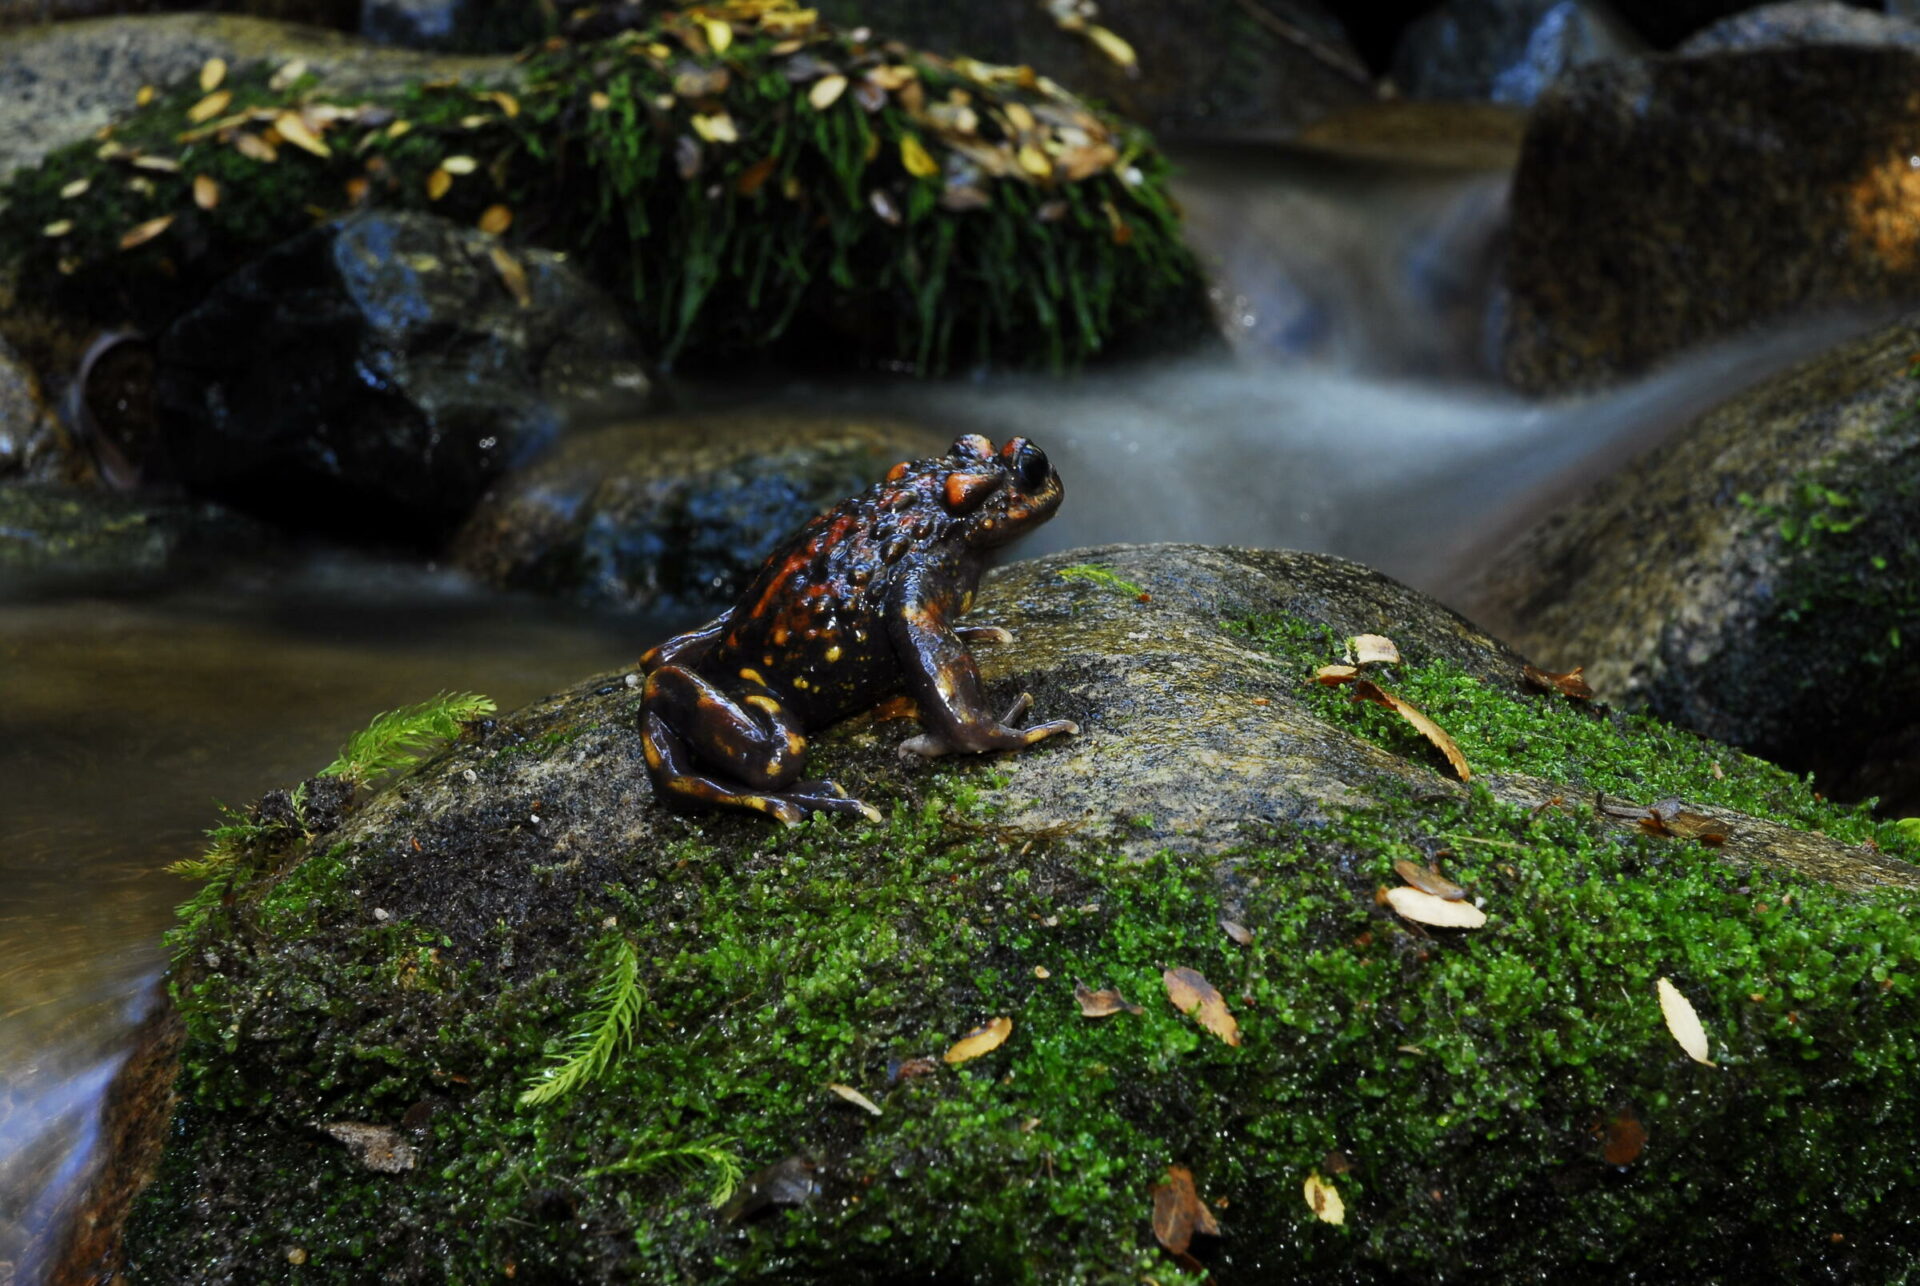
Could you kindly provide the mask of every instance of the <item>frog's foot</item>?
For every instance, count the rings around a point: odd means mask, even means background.
[[[805,812],[823,812],[859,816],[876,825],[884,820],[880,811],[860,800],[851,798],[839,784],[830,780],[819,779],[796,783],[793,787],[767,798],[791,805]]]
[[[878,811],[861,801],[849,798],[838,784],[824,779],[799,782],[779,791],[756,790],[741,783],[732,783],[701,770],[693,759],[686,742],[673,731],[661,714],[649,711],[643,719],[643,746],[648,770],[661,797],[674,803],[692,807],[728,807],[761,811],[790,826],[801,824],[806,814],[814,811],[858,815],[878,824],[882,819]]]
[[[1011,644],[1016,641],[1014,635],[1009,631],[1001,627],[988,625],[961,626],[954,631],[964,642],[971,643]]]
[[[1032,694],[1023,692],[994,727],[969,729],[969,741],[976,744],[957,744],[936,733],[928,732],[901,743],[898,749],[902,755],[915,755],[931,758],[948,754],[1024,748],[1059,733],[1079,734],[1079,725],[1072,720],[1055,720],[1024,729],[1013,726],[1033,705]]]

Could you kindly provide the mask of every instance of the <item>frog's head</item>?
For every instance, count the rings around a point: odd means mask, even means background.
[[[948,513],[955,517],[960,535],[973,548],[990,548],[1015,539],[1048,520],[1058,508],[1065,494],[1062,482],[1042,450],[1024,437],[1014,437],[996,450],[990,440],[976,433],[956,439],[945,460],[952,466],[943,481],[940,499]]]

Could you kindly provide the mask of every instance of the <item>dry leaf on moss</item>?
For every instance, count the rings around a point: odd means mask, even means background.
[[[839,1083],[830,1083],[825,1087],[848,1102],[865,1110],[876,1117],[882,1115],[882,1109],[860,1091],[850,1086]]]
[[[314,133],[300,114],[290,111],[282,111],[274,119],[274,127],[283,140],[309,153],[324,158],[332,155],[328,145]]]
[[[1469,902],[1448,900],[1411,887],[1399,887],[1387,891],[1386,898],[1393,910],[1403,918],[1434,927],[1471,929],[1483,927],[1486,922],[1485,914]]]
[[[1468,781],[1471,777],[1469,766],[1457,744],[1442,728],[1418,709],[1397,696],[1387,692],[1371,681],[1362,679],[1353,684],[1354,699],[1371,701],[1396,712],[1442,752],[1462,782]]]
[[[1399,663],[1402,659],[1396,645],[1387,637],[1374,634],[1361,634],[1347,640],[1348,655],[1355,665],[1362,666],[1373,664]]]
[[[209,94],[194,104],[186,113],[186,120],[191,124],[200,124],[222,114],[233,99],[231,91],[221,90]]]
[[[1326,686],[1337,686],[1351,682],[1358,678],[1360,672],[1357,666],[1349,664],[1328,664],[1317,668],[1314,677],[1315,681]]]
[[[174,215],[165,215],[141,223],[123,233],[118,243],[121,250],[129,250],[146,243],[163,233],[174,221]]]
[[[1241,1042],[1237,1021],[1228,1009],[1220,992],[1199,972],[1185,968],[1169,968],[1163,971],[1163,980],[1170,1002],[1183,1012],[1195,1017],[1200,1024],[1230,1046],[1238,1046]]]
[[[809,104],[816,110],[824,111],[834,103],[844,93],[848,86],[847,77],[836,73],[822,77],[813,84],[808,93]]]
[[[219,87],[224,80],[227,73],[228,67],[224,59],[214,56],[205,62],[199,72],[199,86],[203,94],[210,93]]]
[[[489,246],[489,257],[503,284],[521,308],[531,307],[532,302],[530,284],[524,266],[502,246],[496,244]]]
[[[1337,1225],[1343,1224],[1345,1215],[1343,1202],[1335,1188],[1316,1171],[1309,1174],[1304,1184],[1304,1194],[1307,1205],[1321,1222]]]
[[[950,1065],[956,1065],[984,1055],[999,1047],[1010,1035],[1013,1025],[1009,1017],[998,1017],[966,1034],[942,1055],[943,1061]]]
[[[1692,1005],[1668,978],[1662,977],[1657,980],[1656,989],[1664,1020],[1670,1033],[1686,1054],[1695,1061],[1709,1067],[1717,1066],[1709,1057],[1710,1047],[1704,1027]]]
[[[1526,682],[1543,691],[1558,691],[1570,698],[1582,700],[1591,700],[1595,694],[1582,676],[1584,666],[1578,666],[1568,672],[1557,674],[1544,671],[1529,664],[1524,666],[1522,673]]]
[[[1432,869],[1404,859],[1396,859],[1393,864],[1395,872],[1408,884],[1421,891],[1438,898],[1453,901],[1464,900],[1467,896],[1465,890]]]
[[[1083,1017],[1094,1018],[1106,1017],[1123,1011],[1135,1014],[1144,1013],[1143,1007],[1126,1001],[1116,989],[1106,988],[1097,990],[1091,989],[1081,982],[1076,982],[1073,994]]]
[[[195,205],[204,210],[213,210],[218,206],[220,199],[220,188],[218,182],[207,174],[197,174],[192,181],[192,188]]]
[[[1172,1254],[1181,1255],[1187,1251],[1195,1232],[1217,1237],[1221,1232],[1216,1220],[1197,1193],[1190,1170],[1184,1166],[1169,1165],[1164,1180],[1152,1189],[1152,1224],[1156,1240]]]

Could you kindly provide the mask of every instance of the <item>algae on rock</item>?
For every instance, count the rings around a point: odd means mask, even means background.
[[[679,816],[655,806],[638,765],[637,690],[615,673],[480,727],[310,840],[301,860],[236,891],[177,942],[173,993],[189,1035],[172,1138],[124,1242],[132,1280],[274,1280],[298,1273],[323,1279],[760,1280],[1187,1281],[1152,1241],[1150,1189],[1173,1163],[1188,1168],[1224,1232],[1200,1251],[1217,1280],[1506,1277],[1889,1276],[1920,1203],[1912,1155],[1920,1020],[1920,875],[1901,829],[1817,800],[1803,781],[1686,734],[1522,690],[1518,658],[1454,615],[1374,572],[1319,555],[1115,546],[1028,562],[989,577],[980,610],[1020,642],[978,652],[994,700],[1024,689],[1085,731],[1011,757],[905,764],[893,750],[910,725],[857,718],[818,739],[814,766],[891,810],[878,827],[819,819],[791,831],[744,816]],[[1429,749],[1309,679],[1355,633],[1388,633],[1407,659],[1380,681],[1415,694],[1481,760],[1471,789],[1436,771]],[[632,944],[645,1003],[601,1076],[545,1106],[521,1104],[527,1081],[576,1029],[608,967],[592,948],[613,933]],[[1412,930],[1375,903],[1397,857],[1438,864],[1485,905],[1488,927],[1470,934]],[[640,1161],[705,1147],[753,1169],[784,1164],[810,1199],[730,1222],[710,1210],[710,1172]],[[1661,835],[1592,807],[1593,791],[1645,805],[1672,793],[1731,820],[1722,849]],[[1161,999],[1163,969],[1203,973],[1237,1018],[1243,1043],[1231,1048]],[[368,1171],[318,1125],[364,1122],[404,1132],[418,1160],[402,1173]],[[1708,1028],[1718,1069],[1695,1065],[1667,1037],[1653,985],[1665,976],[1686,990]],[[1844,873],[1841,888],[1774,865],[1781,822]],[[991,1018],[1012,1020],[1003,1046],[957,1068],[927,1058]],[[1145,1012],[1082,1018],[1074,982],[1116,988]],[[1315,1170],[1341,1192],[1347,1223],[1321,1223],[1300,1196]],[[1605,1136],[1628,1113],[1646,1133],[1644,1153],[1619,1163]],[[882,1109],[871,1116],[828,1085],[854,1086]],[[1091,564],[1140,594],[1065,571]]]

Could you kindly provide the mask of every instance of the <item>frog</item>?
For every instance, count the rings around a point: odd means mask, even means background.
[[[1020,726],[1033,701],[1025,692],[998,718],[990,710],[970,644],[1011,644],[1014,636],[995,625],[956,625],[952,619],[969,611],[991,553],[1050,520],[1064,499],[1064,485],[1042,449],[1022,436],[998,446],[978,433],[960,436],[944,456],[900,462],[880,482],[813,518],[779,543],[731,608],[705,624],[662,643],[642,655],[641,749],[657,797],[675,807],[752,810],[795,826],[811,813],[856,815],[878,823],[882,815],[829,779],[801,779],[810,734],[903,693],[915,703],[924,730],[898,747],[909,758],[1023,749],[1060,734],[1078,735],[1079,725],[1067,718]]]

